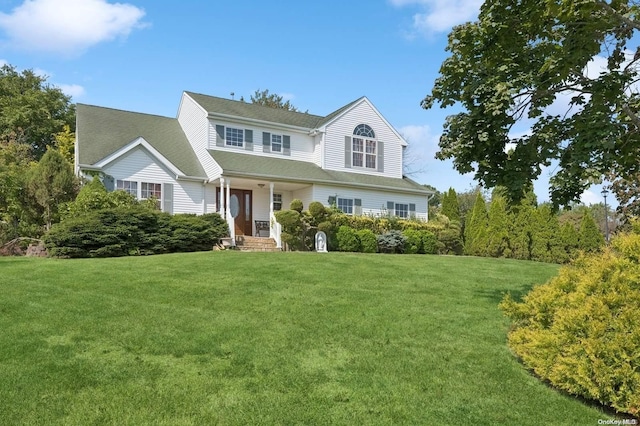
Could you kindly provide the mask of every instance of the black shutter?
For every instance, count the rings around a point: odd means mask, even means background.
[[[249,129],[245,129],[244,134],[244,138],[245,150],[253,151],[253,131]]]
[[[216,146],[217,146],[221,147],[225,145],[225,127],[222,125],[216,125],[216,131],[217,135],[216,142]]]
[[[263,132],[263,152],[271,152],[271,134],[267,132]]]
[[[395,213],[395,205],[393,201],[388,201],[387,204],[387,213],[390,215],[394,215]]]
[[[352,166],[352,150],[351,137],[349,136],[345,136],[345,168],[351,168]]]
[[[328,202],[329,206],[335,206],[336,204],[336,196],[329,196],[328,198]]]
[[[284,155],[291,155],[290,142],[290,136],[286,135],[283,135],[283,151]]]
[[[377,151],[378,149],[377,156],[377,171],[380,172],[384,172],[384,143],[379,141],[377,143]]]
[[[163,211],[169,213],[169,214],[173,214],[173,184],[169,183],[164,183],[163,200]]]
[[[412,218],[416,216],[416,204],[409,204],[409,217]]]

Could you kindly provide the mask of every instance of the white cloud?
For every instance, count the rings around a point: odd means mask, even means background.
[[[57,85],[57,86],[63,93],[76,99],[81,97],[86,93],[85,88],[81,86],[76,84],[59,84],[61,85]]]
[[[0,67],[2,67],[9,64],[8,61],[7,61],[4,59],[0,59]]]
[[[477,19],[482,0],[390,0],[391,4],[397,7],[403,7],[411,5],[417,5],[422,11],[413,15],[412,32],[426,35],[431,34],[445,32],[449,32],[453,26]]]
[[[141,20],[145,14],[144,10],[129,4],[118,3],[112,4],[104,0],[27,0],[8,14],[0,13],[0,29],[4,31],[8,39],[5,44],[14,48],[68,55],[78,54],[98,43],[128,36],[133,29],[145,27]]]

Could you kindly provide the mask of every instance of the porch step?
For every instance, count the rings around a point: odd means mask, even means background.
[[[261,252],[271,252],[282,251],[276,247],[276,243],[274,239],[270,238],[261,237],[243,236],[236,236],[236,248],[242,251]]]

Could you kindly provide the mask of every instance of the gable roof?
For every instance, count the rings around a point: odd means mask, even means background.
[[[219,150],[209,150],[210,155],[222,167],[224,176],[237,176],[259,178],[274,180],[329,184],[336,185],[357,186],[382,190],[399,190],[406,192],[421,193],[425,195],[434,193],[421,185],[405,177],[401,179],[367,174],[327,170],[309,162],[255,155]]]
[[[185,93],[195,101],[211,115],[220,114],[245,118],[270,123],[283,124],[291,126],[304,128],[310,130],[318,128],[327,123],[339,115],[364,98],[364,96],[342,107],[326,116],[322,116],[299,112],[289,111],[284,109],[269,107],[248,102],[232,100],[223,98],[195,93],[186,91]]]
[[[142,138],[187,176],[200,177],[205,177],[206,174],[185,135],[177,119],[147,114],[131,112],[82,104],[77,104],[76,112],[77,117],[78,163],[84,165],[92,165],[126,146],[137,139]]]

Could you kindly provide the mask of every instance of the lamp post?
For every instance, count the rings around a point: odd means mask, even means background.
[[[605,240],[608,245],[609,242],[609,234],[608,217],[607,196],[609,192],[607,189],[603,189],[601,192],[604,198],[605,219]]]

